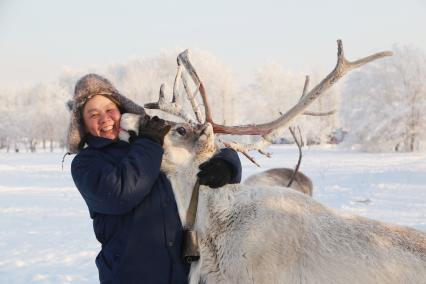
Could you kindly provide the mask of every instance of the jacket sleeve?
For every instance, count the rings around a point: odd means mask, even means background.
[[[71,169],[72,176],[75,184],[85,200],[89,208],[93,211],[104,214],[123,214],[129,211],[142,201],[145,196],[150,192],[159,175],[163,151],[162,146],[147,139],[140,139],[133,143],[126,156],[119,160],[115,160],[101,152],[96,150],[82,151],[76,156],[72,162]]]
[[[222,159],[228,162],[232,167],[234,171],[233,172],[233,176],[230,182],[228,183],[240,183],[241,181],[242,169],[241,162],[238,155],[236,151],[228,148],[221,148],[218,154],[211,158],[217,158]]]

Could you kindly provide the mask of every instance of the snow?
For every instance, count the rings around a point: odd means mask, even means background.
[[[91,223],[85,203],[74,186],[69,170],[72,157],[68,156],[65,160],[63,171],[61,167],[62,153],[0,153],[0,283],[98,283],[97,270],[94,261],[100,248],[94,236]],[[301,170],[313,179],[314,185],[314,198],[326,205],[342,212],[360,215],[375,219],[414,227],[426,232],[426,153],[384,154],[363,153],[339,150],[334,148],[314,148],[304,149]],[[262,168],[258,168],[242,156],[244,178],[253,173],[275,167],[294,167],[297,160],[297,149],[293,146],[272,146],[269,150],[274,154],[270,159],[254,154]]]

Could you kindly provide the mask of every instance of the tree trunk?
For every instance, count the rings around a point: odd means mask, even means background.
[[[34,140],[29,140],[29,144],[30,152],[32,153],[36,152],[36,145],[38,143]]]
[[[409,146],[410,152],[412,152],[416,150],[415,144],[415,140],[416,140],[415,134],[411,134],[413,135],[410,135],[410,142]]]

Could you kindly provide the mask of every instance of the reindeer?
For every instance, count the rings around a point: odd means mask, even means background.
[[[244,185],[252,186],[274,186],[287,187],[311,196],[313,195],[313,185],[311,179],[303,173],[289,168],[273,168],[250,176],[244,181]]]
[[[313,194],[313,185],[311,179],[307,176],[301,172],[299,170],[302,158],[302,150],[303,140],[299,134],[299,139],[296,135],[293,128],[290,127],[289,129],[299,150],[299,157],[298,162],[295,169],[285,168],[273,168],[250,176],[244,181],[244,185],[255,186],[278,186],[291,188],[295,190],[299,191],[310,196],[314,195]],[[300,128],[298,133],[300,134]]]
[[[413,229],[384,223],[357,216],[343,215],[322,205],[305,194],[283,187],[252,186],[240,184],[232,184],[216,189],[203,186],[197,187],[196,173],[200,164],[214,155],[218,148],[214,133],[258,133],[266,140],[273,129],[288,124],[290,120],[304,111],[310,103],[347,71],[376,59],[390,54],[386,52],[376,54],[354,62],[344,60],[342,46],[339,40],[338,62],[335,69],[318,85],[303,97],[297,105],[278,119],[279,123],[269,123],[269,132],[264,125],[257,126],[231,127],[216,125],[208,114],[205,123],[174,123],[164,142],[164,156],[161,168],[169,178],[173,188],[181,220],[185,227],[192,227],[198,235],[200,259],[191,264],[190,283],[363,283],[426,283],[426,234]],[[121,128],[136,131],[135,123],[139,118],[129,115],[123,115]],[[173,101],[170,105],[161,100],[161,90],[159,103],[150,105],[162,109],[174,110],[175,115],[181,111]],[[226,144],[244,152],[260,145],[239,145],[233,142]],[[201,95],[205,97],[205,90],[199,80],[197,85]],[[190,200],[195,200],[196,215],[191,214],[194,203]],[[209,113],[208,105],[204,99],[205,113]],[[193,67],[188,65],[184,67],[191,72]]]

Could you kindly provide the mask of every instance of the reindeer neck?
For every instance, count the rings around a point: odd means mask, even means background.
[[[207,230],[213,226],[220,220],[224,221],[227,218],[233,214],[229,213],[234,210],[235,202],[235,195],[240,189],[240,184],[228,184],[219,188],[211,188],[207,186],[200,186],[199,195],[197,215],[194,227],[198,234],[199,238],[204,238]]]
[[[166,173],[171,183],[177,205],[180,219],[184,226],[186,219],[187,211],[190,201],[193,189],[197,179],[197,174],[199,170],[197,165],[191,163],[184,167],[179,167],[175,169],[170,173]]]

